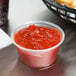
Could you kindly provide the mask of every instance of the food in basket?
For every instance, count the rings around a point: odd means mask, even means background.
[[[65,5],[70,8],[76,9],[76,0],[55,0],[56,3],[63,5]]]

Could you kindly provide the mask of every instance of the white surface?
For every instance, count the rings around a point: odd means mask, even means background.
[[[19,26],[23,25],[24,24],[29,21],[43,20],[47,20],[46,16],[47,17],[49,16],[47,16],[50,12],[47,8],[42,1],[43,0],[26,0],[28,1],[24,0],[10,0],[9,9],[9,24],[10,22],[9,26],[10,24],[9,29],[9,33],[10,35],[12,31]]]
[[[0,30],[0,50],[9,45],[12,44],[11,38],[1,29]]]

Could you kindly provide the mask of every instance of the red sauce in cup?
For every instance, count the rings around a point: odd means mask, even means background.
[[[58,44],[61,40],[61,32],[56,28],[51,28],[47,27],[37,26],[33,24],[34,25],[31,25],[22,29],[18,31],[14,34],[14,39],[17,44],[25,48],[31,49],[34,50],[41,50],[50,48]]]

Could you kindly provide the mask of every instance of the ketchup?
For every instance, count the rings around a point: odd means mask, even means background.
[[[30,25],[29,26],[22,29],[18,31],[14,34],[14,39],[17,44],[25,48],[35,50],[41,50],[50,48],[58,44],[61,40],[61,32],[56,28],[52,28],[40,26],[37,26],[34,24]]]

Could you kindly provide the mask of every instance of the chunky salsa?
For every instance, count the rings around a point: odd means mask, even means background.
[[[47,27],[37,26],[34,24],[30,25],[29,26],[18,31],[14,34],[14,39],[17,44],[25,48],[31,49],[34,50],[41,50],[45,49],[50,48],[58,44],[61,40],[61,32],[56,28],[51,28]]]

